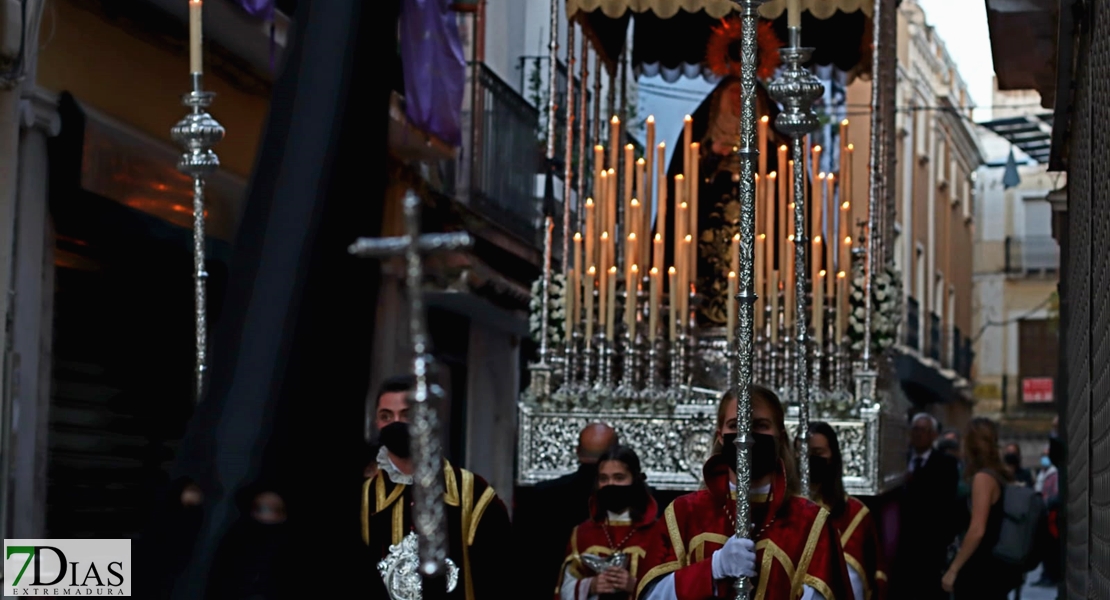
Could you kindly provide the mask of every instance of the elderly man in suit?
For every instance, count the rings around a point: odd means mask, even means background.
[[[948,598],[939,585],[946,566],[948,545],[953,541],[959,524],[953,523],[956,514],[957,485],[959,477],[957,460],[949,454],[935,449],[940,427],[935,418],[925,413],[919,413],[911,421],[909,458],[907,466],[907,482],[902,491],[900,524],[898,538],[898,551],[890,585],[890,597],[902,600],[928,600]]]

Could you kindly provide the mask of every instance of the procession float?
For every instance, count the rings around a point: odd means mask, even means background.
[[[558,91],[552,75],[546,155],[564,154],[562,210],[546,217],[543,273],[533,287],[531,324],[539,349],[519,405],[517,485],[530,486],[575,470],[577,434],[587,422],[608,422],[637,450],[653,487],[664,490],[695,490],[715,433],[716,405],[726,388],[740,390],[740,431],[751,402],[743,391],[752,382],[773,388],[788,405],[788,427],[802,439],[811,419],[828,421],[837,431],[844,454],[846,489],[852,495],[877,496],[899,485],[903,479],[907,406],[889,362],[902,308],[900,277],[892,262],[893,186],[885,185],[893,163],[894,55],[874,49],[894,47],[896,2],[891,0],[568,0],[553,0],[549,53],[554,65],[560,41],[565,44],[568,67],[579,74]],[[717,84],[695,112],[672,124],[646,118],[641,157],[627,129],[627,79],[654,75],[669,83],[684,77],[700,77]],[[835,100],[828,86],[844,90],[855,80],[870,80],[870,115],[857,132],[846,110],[845,93]],[[569,28],[560,36],[557,15],[565,7]],[[808,478],[807,452],[801,452],[802,477]],[[602,98],[602,77],[607,78],[608,98]]]

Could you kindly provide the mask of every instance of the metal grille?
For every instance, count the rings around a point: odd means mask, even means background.
[[[1088,595],[1092,598],[1110,598],[1110,292],[1106,289],[1110,280],[1110,259],[1105,251],[1092,252],[1099,266],[1092,274],[1093,283],[1092,308],[1097,310],[1098,319],[1095,323],[1095,332],[1101,339],[1092,356],[1091,364],[1094,387],[1090,402],[1089,525],[1090,545]],[[1104,249],[1110,240],[1110,167],[1107,163],[1110,145],[1106,132],[1110,130],[1110,0],[1092,2],[1093,23],[1089,58],[1090,64],[1085,85],[1089,86],[1090,138],[1089,167],[1091,206],[1098,228],[1092,237],[1092,249]]]

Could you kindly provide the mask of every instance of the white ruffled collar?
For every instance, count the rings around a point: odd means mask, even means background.
[[[391,481],[397,484],[412,485],[414,480],[411,474],[402,473],[389,457],[388,449],[384,446],[379,449],[377,456],[377,462],[379,469],[387,475]]]

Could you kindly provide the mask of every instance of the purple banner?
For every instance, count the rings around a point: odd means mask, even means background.
[[[233,4],[239,7],[248,14],[253,17],[265,20],[272,20],[274,16],[275,0],[232,0]]]
[[[400,18],[400,41],[405,90],[406,115],[415,126],[453,146],[461,145],[461,110],[465,84],[465,60],[455,14],[451,9],[451,0],[403,0]]]

